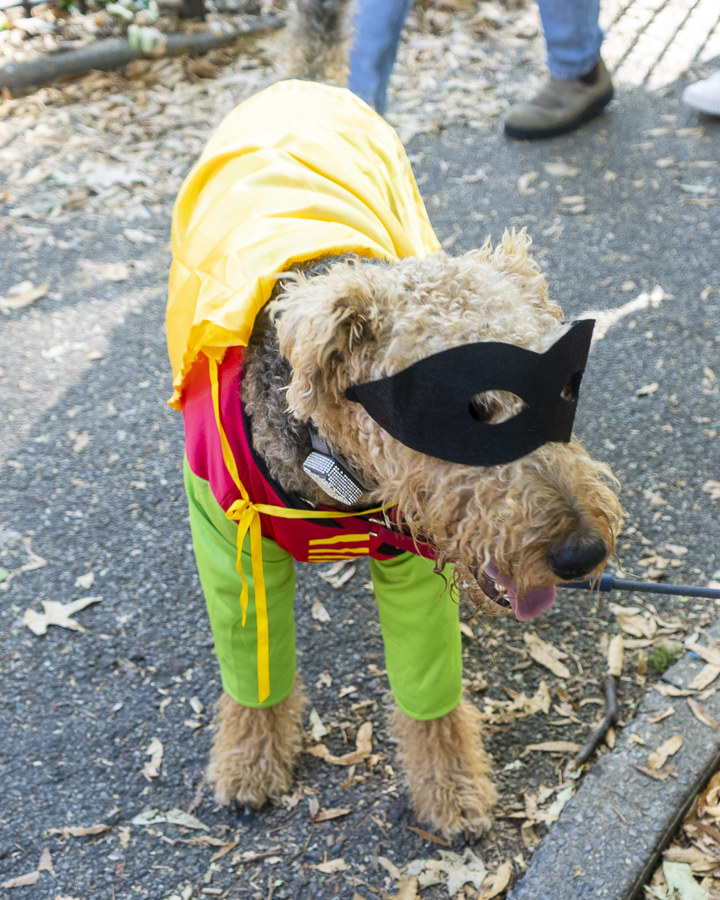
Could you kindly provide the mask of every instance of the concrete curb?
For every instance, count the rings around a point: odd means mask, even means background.
[[[665,697],[653,689],[644,697],[633,720],[621,732],[615,749],[593,767],[533,855],[527,872],[508,894],[506,900],[604,900],[631,900],[648,880],[661,854],[698,792],[720,763],[720,730],[702,724],[693,714],[685,697]],[[682,748],[667,762],[678,774],[660,782],[641,773],[635,766],[647,766],[648,755],[676,733],[683,736]],[[705,664],[696,654],[688,653],[665,673],[661,682],[685,690]],[[705,712],[720,722],[720,690],[701,703]],[[705,634],[708,639],[720,637],[720,618]],[[674,707],[675,713],[655,723],[651,719]]]

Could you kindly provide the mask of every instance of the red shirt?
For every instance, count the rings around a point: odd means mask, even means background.
[[[341,518],[311,519],[289,519],[260,513],[262,535],[271,538],[297,561],[319,562],[367,556],[385,560],[407,550],[433,559],[434,553],[431,547],[416,544],[410,537],[392,531],[371,521],[380,517],[380,513],[355,515]],[[225,464],[213,406],[207,359],[202,357],[190,373],[182,398],[187,460],[192,472],[208,482],[218,504],[226,511],[242,496]],[[221,421],[238,468],[239,477],[252,502],[297,509],[314,509],[298,498],[285,494],[280,486],[273,482],[262,461],[254,451],[241,401],[243,347],[233,347],[228,350],[218,370]]]

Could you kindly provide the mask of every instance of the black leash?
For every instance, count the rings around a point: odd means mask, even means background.
[[[586,589],[604,592],[616,590],[632,591],[659,594],[685,596],[713,599],[720,599],[720,589],[715,588],[687,585],[674,585],[662,583],[636,581],[618,578],[609,573],[604,573],[598,578],[575,582],[569,582],[558,585],[557,587],[575,589]]]

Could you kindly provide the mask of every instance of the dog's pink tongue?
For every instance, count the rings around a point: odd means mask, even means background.
[[[556,596],[556,587],[551,585],[532,589],[526,592],[522,597],[518,597],[512,581],[502,576],[494,565],[488,565],[485,571],[488,576],[505,588],[507,599],[510,603],[518,621],[528,621],[538,616],[549,609],[554,603]]]
[[[556,590],[554,585],[531,589],[521,598],[512,595],[508,588],[508,599],[512,606],[517,619],[520,621],[527,621],[534,618],[547,610],[553,605],[556,595]]]

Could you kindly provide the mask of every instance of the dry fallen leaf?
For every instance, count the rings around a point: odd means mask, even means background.
[[[356,740],[356,750],[339,756],[333,755],[323,743],[309,748],[307,752],[335,765],[356,765],[369,757],[372,751],[372,722],[366,721],[358,729]]]
[[[518,193],[527,195],[535,193],[537,189],[529,187],[531,183],[536,180],[539,174],[537,171],[531,171],[519,177],[518,182]]]
[[[319,811],[316,815],[312,817],[313,822],[319,823],[320,822],[327,821],[346,816],[351,812],[351,807],[337,807],[335,808],[330,808]]]
[[[453,897],[468,884],[479,889],[487,876],[487,871],[481,859],[474,854],[470,848],[466,848],[462,855],[446,850],[438,850],[441,859],[417,860],[408,865],[408,873],[417,876],[421,888],[427,887],[438,884],[446,884],[448,895]]]
[[[351,560],[340,560],[327,568],[319,572],[321,578],[336,589],[340,588],[352,578],[356,571],[357,567],[355,563]]]
[[[25,625],[38,636],[46,633],[49,626],[53,625],[80,632],[87,630],[72,618],[75,613],[94,603],[100,602],[102,598],[98,596],[82,598],[65,604],[54,601],[41,601],[44,609],[43,615],[31,609],[26,610],[23,619]]]
[[[678,771],[669,766],[665,766],[664,768],[657,770],[647,767],[636,765],[635,769],[649,777],[655,780],[664,781],[671,777],[677,777]]]
[[[514,870],[513,860],[508,859],[497,870],[488,890],[484,891],[478,896],[477,900],[490,900],[501,895],[508,886],[512,877]]]
[[[51,854],[49,848],[45,847],[42,852],[38,865],[38,871],[47,871],[55,878],[55,873],[52,862]]]
[[[93,572],[89,572],[85,574],[77,577],[75,581],[75,586],[83,589],[84,590],[89,590],[94,583],[94,576]]]
[[[528,745],[521,753],[523,757],[534,751],[541,752],[548,752],[566,754],[576,754],[582,749],[582,745],[573,742],[565,741],[548,741],[540,743]]]
[[[683,736],[677,733],[667,740],[655,751],[648,756],[648,767],[653,770],[657,771],[663,768],[668,758],[678,752],[683,742]]]
[[[345,871],[351,867],[341,858],[336,858],[317,865],[314,868],[325,874],[332,874],[336,872]]]
[[[487,720],[501,724],[512,719],[528,717],[540,713],[549,714],[551,706],[551,696],[545,680],[541,681],[535,694],[529,698],[523,693],[511,693],[512,699],[508,701],[502,701],[491,698],[486,698],[483,712]]]
[[[700,704],[692,698],[688,698],[687,702],[692,712],[698,720],[713,730],[718,729],[718,722],[710,714],[706,712]]]
[[[91,826],[69,826],[49,829],[44,833],[47,835],[58,835],[65,838],[76,837],[92,836],[104,833],[112,829],[113,826],[103,823],[99,823]]]
[[[404,875],[399,878],[397,885],[398,892],[389,897],[389,900],[418,900],[419,896],[418,891],[418,879],[414,876],[410,876]]]
[[[46,295],[49,288],[49,282],[45,282],[36,287],[30,281],[25,281],[11,287],[5,296],[0,296],[0,311],[7,314],[12,310],[18,309],[27,306]]]
[[[196,830],[210,831],[208,827],[195,817],[179,809],[174,808],[165,813],[161,813],[157,808],[151,808],[137,815],[130,821],[132,825],[147,826],[164,823],[177,825]]]
[[[624,654],[624,640],[621,634],[617,634],[611,640],[608,649],[608,674],[614,677],[619,677],[622,675]]]
[[[0,889],[8,889],[20,887],[32,886],[38,883],[40,872],[36,870],[20,876],[15,877],[0,883]]]
[[[331,621],[331,618],[324,605],[320,600],[316,599],[312,604],[311,613],[312,618],[323,623]]]
[[[567,654],[559,650],[543,640],[534,632],[526,632],[524,635],[524,640],[528,648],[530,655],[534,661],[546,668],[558,677],[565,679],[569,678],[571,673],[565,664],[561,662],[561,658],[566,658]]]
[[[706,664],[691,681],[689,688],[693,691],[701,691],[708,687],[720,674],[720,666],[710,664]]]
[[[642,610],[638,607],[624,607],[614,604],[610,604],[610,609],[615,616],[619,626],[623,631],[634,637],[652,639],[657,634],[657,627],[654,621],[646,615],[642,614]]]
[[[7,880],[0,884],[0,889],[11,889],[21,887],[33,886],[39,881],[40,871],[46,871],[55,877],[50,851],[48,848],[44,848],[41,854],[36,870]]]
[[[151,757],[145,763],[142,770],[142,774],[148,782],[159,776],[159,771],[162,764],[164,749],[163,744],[155,737],[153,737],[145,753]]]
[[[317,711],[313,708],[310,713],[309,718],[313,740],[317,742],[321,741],[323,737],[329,733],[329,729],[324,725]]]
[[[579,174],[580,170],[576,165],[566,163],[562,159],[554,162],[544,163],[543,167],[546,173],[553,176],[573,178]]]

